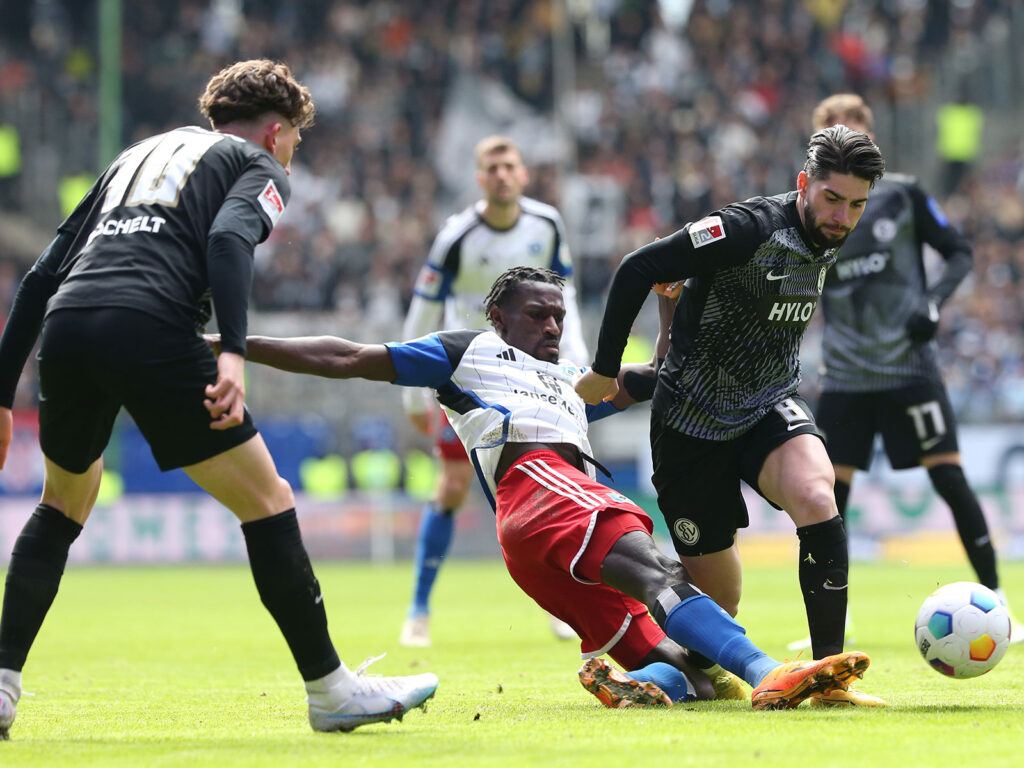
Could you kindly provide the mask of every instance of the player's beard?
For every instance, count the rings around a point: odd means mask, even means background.
[[[841,247],[845,242],[852,230],[848,228],[843,235],[837,239],[832,235],[826,233],[821,225],[819,225],[814,217],[814,212],[809,200],[805,200],[803,205],[804,219],[806,223],[807,233],[814,246],[821,248],[832,249]]]

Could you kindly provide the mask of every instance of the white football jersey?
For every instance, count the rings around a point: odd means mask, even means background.
[[[569,443],[588,456],[593,452],[587,436],[588,422],[616,411],[609,403],[588,407],[574,390],[574,383],[585,369],[567,361],[544,362],[508,345],[493,331],[473,330],[435,333],[410,342],[387,344],[398,374],[394,384],[409,386],[428,386],[434,388],[449,420],[464,445],[492,505],[497,482],[494,475],[502,449],[506,443]],[[588,465],[587,469],[593,478],[593,468]]]
[[[481,216],[486,201],[481,200],[450,218],[435,239],[425,264],[420,272],[403,329],[403,338],[416,338],[438,330],[489,327],[484,311],[484,300],[497,277],[510,268],[518,266],[548,267],[567,279],[563,292],[566,309],[561,347],[564,356],[581,364],[588,362],[572,275],[572,262],[561,217],[556,208],[523,196],[520,200],[521,213],[515,224],[507,230],[498,230],[487,224]],[[409,413],[423,413],[428,405],[421,393],[409,389],[402,397]]]

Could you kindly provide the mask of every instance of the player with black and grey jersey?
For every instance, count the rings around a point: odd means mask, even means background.
[[[46,314],[65,309],[105,307],[126,307],[174,323],[203,327],[211,316],[210,302],[213,291],[218,290],[218,317],[233,334],[243,334],[226,348],[244,351],[244,328],[232,327],[238,317],[220,318],[230,303],[243,317],[251,275],[251,257],[236,264],[219,262],[218,242],[238,237],[249,251],[267,238],[286,206],[291,191],[285,169],[264,149],[242,138],[191,125],[154,136],[125,149],[95,183],[83,201],[59,228],[62,239],[70,242],[66,250],[52,248],[36,270],[48,269],[59,283]],[[208,253],[211,240],[215,253]],[[234,249],[220,248],[230,255]]]
[[[996,556],[982,509],[962,470],[954,415],[938,365],[935,338],[941,308],[972,269],[971,245],[946,217],[937,201],[928,195],[912,177],[890,174],[874,188],[860,225],[843,246],[825,284],[821,300],[825,325],[822,345],[824,374],[817,415],[836,474],[835,494],[839,513],[844,516],[855,471],[868,469],[875,435],[880,433],[892,468],[925,467],[936,491],[950,506],[961,541],[979,582],[1000,593]],[[819,103],[812,118],[816,130],[839,122],[871,135],[874,114],[856,94],[836,94]],[[928,283],[924,265],[924,245],[932,247],[945,261],[943,272],[933,284]],[[1024,642],[1024,626],[1014,639]]]
[[[122,406],[132,415],[162,470],[180,468],[239,518],[257,591],[284,636],[306,687],[309,722],[318,731],[350,730],[364,724],[395,719],[433,695],[438,679],[432,674],[370,679],[342,665],[328,632],[323,598],[301,538],[292,488],[280,475],[245,406],[246,313],[255,245],[268,238],[290,195],[287,177],[301,131],[314,122],[313,98],[284,64],[262,59],[237,62],[212,77],[198,103],[212,130],[184,126],[127,147],[102,174],[22,282],[0,341],[0,470],[12,438],[12,402],[17,382],[28,354],[39,337],[39,437],[45,464],[42,498],[13,545],[0,617],[0,739],[7,738],[21,692],[21,670],[60,585],[68,555],[95,503],[103,470],[103,454]],[[196,329],[209,318],[211,297],[224,340],[216,358]]]
[[[781,401],[796,394],[799,378],[799,350],[804,331],[814,311],[828,267],[835,261],[837,249],[811,246],[803,236],[796,204],[797,192],[734,203],[664,239],[649,251],[641,250],[632,257],[631,271],[622,276],[641,284],[648,274],[664,269],[659,260],[672,262],[669,268],[691,277],[681,292],[670,347],[660,373],[653,406],[668,428],[696,438],[719,441],[738,437],[764,418]],[[609,300],[606,318],[618,328],[624,327],[632,308]]]
[[[677,552],[698,586],[735,616],[742,588],[735,531],[749,524],[740,479],[793,518],[801,545],[799,573],[816,658],[840,651],[843,644],[848,564],[845,531],[832,495],[833,474],[821,437],[808,408],[798,394],[800,343],[838,249],[859,220],[870,190],[885,168],[881,153],[867,136],[839,126],[814,134],[794,193],[732,204],[668,237],[645,246],[624,259],[613,278],[592,370],[581,376],[576,389],[587,403],[595,403],[612,394],[628,331],[651,285],[685,280],[672,323],[671,344],[653,395],[651,432],[655,488]]]
[[[828,274],[822,296],[822,307],[825,324],[823,340],[824,389],[831,391],[860,392],[894,389],[941,378],[932,337],[937,328],[939,310],[971,270],[973,253],[967,240],[949,222],[938,203],[912,177],[890,173],[876,185],[861,222],[841,249],[835,266]],[[932,287],[927,284],[923,258],[923,244],[933,247],[945,261],[944,273]]]

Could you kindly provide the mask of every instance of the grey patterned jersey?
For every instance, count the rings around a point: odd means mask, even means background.
[[[711,440],[733,439],[755,425],[779,402],[795,393],[800,381],[799,350],[802,337],[820,296],[828,267],[836,260],[836,249],[814,249],[808,243],[796,208],[797,192],[732,204],[666,238],[634,252],[619,266],[608,301],[594,370],[608,376],[623,347],[635,310],[652,284],[687,278],[672,324],[670,348],[659,375],[652,408],[668,426],[688,435]]]
[[[824,390],[859,392],[893,389],[940,377],[934,342],[917,343],[910,339],[905,328],[910,317],[932,299],[940,306],[970,269],[971,251],[963,237],[948,222],[936,202],[925,194],[913,178],[888,173],[873,189],[860,222],[841,249],[836,264],[827,277],[821,302],[825,325],[823,340]],[[924,242],[934,246],[947,261],[945,277],[934,287],[927,287],[922,250]]]

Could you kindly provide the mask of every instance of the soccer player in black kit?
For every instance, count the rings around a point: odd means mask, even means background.
[[[46,463],[42,499],[15,541],[7,573],[0,627],[0,737],[7,738],[21,692],[21,671],[37,633],[57,593],[70,547],[81,531],[98,493],[105,449],[118,411],[124,406],[146,438],[161,469],[180,468],[239,518],[259,596],[283,634],[306,685],[310,726],[320,731],[349,730],[366,723],[390,720],[423,703],[437,688],[437,676],[367,677],[342,665],[330,639],[322,596],[301,539],[291,487],[281,477],[244,404],[246,314],[255,246],[267,238],[288,202],[290,164],[302,130],[313,123],[314,105],[309,93],[284,66],[264,59],[236,63],[211,78],[198,104],[213,128],[182,127],[127,147],[102,174],[22,282],[0,343],[0,469],[12,439],[12,398],[27,355],[39,336],[40,442]],[[209,319],[211,298],[224,342],[216,358],[197,330]]]
[[[821,300],[824,320],[822,392],[816,414],[836,473],[835,496],[840,515],[844,516],[855,470],[868,470],[874,436],[880,432],[893,469],[924,466],[936,491],[950,507],[960,539],[979,582],[996,591],[1005,604],[997,572],[996,556],[983,511],[962,470],[954,415],[937,362],[934,339],[939,323],[939,310],[971,270],[973,257],[969,242],[950,224],[936,201],[912,177],[889,173],[874,189],[860,224],[844,245],[825,282]],[[858,94],[836,94],[820,102],[812,116],[814,131],[839,123],[871,136],[874,115]],[[935,284],[927,285],[923,259],[923,244],[932,246],[946,262]],[[1024,641],[1024,627],[1014,621],[1014,642]]]
[[[848,562],[846,533],[833,496],[834,475],[820,432],[798,391],[800,343],[838,249],[860,219],[871,188],[884,172],[883,156],[868,136],[837,125],[811,136],[796,192],[731,204],[663,239],[640,248],[622,261],[613,278],[592,368],[577,383],[577,392],[590,404],[616,393],[615,379],[629,331],[651,285],[684,281],[671,328],[671,343],[657,381],[652,403],[651,432],[655,488],[677,552],[695,584],[733,615],[737,614],[741,590],[741,568],[735,536],[749,522],[740,487],[741,479],[793,519],[800,543],[799,573],[815,659],[842,651],[847,599]]]

